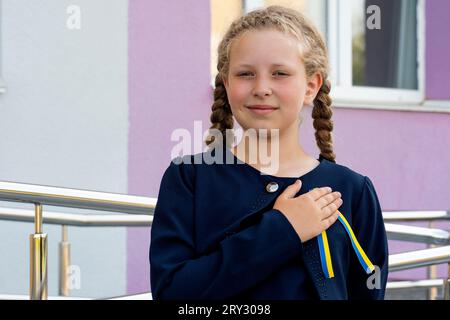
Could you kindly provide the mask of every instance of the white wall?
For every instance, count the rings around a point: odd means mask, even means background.
[[[1,72],[8,91],[0,96],[0,180],[122,193],[127,193],[128,94],[128,0],[2,0],[0,49],[2,60]],[[126,294],[126,228],[75,228],[69,228],[69,239],[72,244],[72,263],[81,266],[81,289],[71,291],[74,296],[102,297]],[[33,232],[33,224],[0,221],[0,293],[29,294],[29,252],[28,235]],[[57,295],[57,243],[60,239],[60,227],[44,225],[44,231],[49,234],[49,295]],[[81,10],[81,30],[70,30],[65,26],[68,15],[65,11],[69,5],[78,5]],[[54,208],[50,210],[85,213],[86,211]],[[0,206],[19,206],[0,201]],[[19,205],[31,209],[32,205]]]

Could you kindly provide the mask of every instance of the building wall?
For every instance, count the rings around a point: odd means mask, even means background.
[[[7,92],[0,95],[0,126],[2,133],[0,140],[0,180],[111,192],[127,193],[128,127],[128,2],[121,0],[52,0],[40,1],[18,0],[3,0],[1,15],[2,76],[7,86]],[[79,266],[81,288],[72,291],[72,296],[101,297],[124,295],[126,286],[126,228],[87,228],[69,227],[69,238],[72,247],[71,263]],[[0,293],[29,294],[29,235],[34,231],[33,224],[0,221],[2,263],[0,263]],[[48,233],[49,243],[49,296],[58,294],[57,250],[62,231],[59,226],[44,225],[44,232]],[[68,15],[66,10],[69,5],[78,5],[81,10],[81,30],[70,30],[65,26]],[[44,206],[44,210],[87,213],[82,211]],[[0,207],[16,206],[33,209],[31,205],[18,205],[2,202]]]
[[[170,162],[171,149],[177,143],[170,141],[172,132],[178,128],[184,128],[193,133],[194,121],[203,121],[203,131],[207,130],[212,94],[210,83],[210,19],[209,0],[188,0],[184,1],[172,0],[134,0],[129,2],[129,93],[130,117],[128,173],[130,194],[157,197],[162,174]],[[150,287],[148,253],[149,255],[150,228],[128,229],[128,293],[149,291]]]
[[[443,0],[426,0],[426,51],[426,98],[432,100],[450,100],[450,91],[447,79],[450,72],[450,64],[448,60],[448,56],[450,51],[450,43],[447,39],[450,28],[450,21],[448,18],[448,13],[450,9],[450,5],[449,1]]]

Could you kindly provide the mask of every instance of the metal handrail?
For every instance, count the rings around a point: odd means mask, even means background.
[[[395,240],[415,242],[422,243],[440,245],[450,245],[450,233],[445,230],[429,228],[410,226],[404,225],[385,223],[386,232],[389,240]]]
[[[58,206],[76,208],[117,212],[132,214],[147,214],[152,213],[156,205],[156,198],[145,197],[85,190],[73,189],[38,185],[7,182],[0,181],[0,200],[17,202],[36,203],[44,205]]]
[[[439,237],[444,238],[446,237],[441,233],[446,231],[440,231],[440,235],[433,231],[437,230],[432,228],[435,222],[441,220],[450,220],[450,211],[385,211],[383,214],[384,221],[422,222],[428,222],[429,231],[424,231],[416,230],[418,231],[416,235],[407,234],[413,232],[412,228],[404,234],[399,234],[399,233],[391,235],[392,240],[417,241],[427,243],[430,248],[436,245],[448,244],[448,241],[444,239],[439,239]],[[437,269],[436,265],[432,265],[427,268],[428,277],[435,278],[437,275]],[[434,287],[429,290],[429,298],[434,299],[437,295],[437,291]],[[448,298],[449,290],[445,290],[446,296]],[[429,237],[430,235],[437,236],[432,238]],[[445,286],[449,286],[447,282]]]
[[[117,226],[121,227],[128,226],[151,226],[153,219],[153,214],[147,215],[125,214],[78,214],[54,212],[47,211],[43,213],[43,223],[49,224],[64,225],[90,227],[90,226],[95,227]],[[34,222],[34,212],[30,210],[24,209],[0,208],[0,220],[6,220],[26,222]]]
[[[445,263],[450,263],[450,246],[444,246],[428,249],[418,250],[390,255],[389,258],[389,271],[391,272],[405,270],[409,269],[422,267],[431,265]]]
[[[384,221],[423,221],[444,220],[450,220],[450,211],[383,211],[383,217]]]
[[[47,271],[48,243],[47,234],[43,233],[43,227],[44,215],[48,221],[62,222],[68,218],[55,213],[49,215],[43,212],[43,205],[58,206],[84,209],[119,212],[123,213],[147,215],[152,214],[156,206],[157,199],[153,198],[85,190],[74,189],[0,181],[0,200],[16,202],[33,203],[35,208],[34,217],[35,233],[30,235],[30,299],[37,300],[47,299]],[[72,215],[70,223],[76,223],[86,225],[112,223],[116,225],[125,223],[120,216],[108,217],[97,215],[96,219],[86,216],[76,216]],[[23,211],[10,211],[3,214],[5,218],[17,220],[22,219],[33,221],[29,214]],[[67,241],[63,240],[61,250],[65,256],[69,256],[69,247]],[[68,260],[60,262],[60,266],[68,266]],[[59,291],[66,292],[64,283],[62,283]]]
[[[406,289],[417,288],[423,288],[428,289],[430,288],[441,287],[445,285],[445,282],[441,279],[426,279],[422,280],[405,280],[393,281],[387,282],[386,290],[391,290]],[[447,282],[450,281],[447,278]]]

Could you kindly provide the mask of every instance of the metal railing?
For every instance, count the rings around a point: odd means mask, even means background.
[[[442,245],[450,245],[450,233],[445,230],[428,228],[411,226],[388,223],[385,223],[385,226],[388,238],[391,240],[407,241],[414,242],[429,244]]]
[[[450,211],[383,211],[383,217],[384,221],[423,221],[444,220],[450,220]]]
[[[60,277],[59,292],[61,296],[68,296],[69,292],[67,284],[66,270],[70,264],[70,247],[67,226],[151,226],[153,219],[153,212],[156,205],[157,199],[153,198],[101,192],[6,182],[0,182],[0,200],[18,202],[32,203],[35,207],[35,211],[20,209],[0,208],[0,220],[6,220],[28,222],[35,222],[35,232],[30,237],[30,299],[47,299],[47,237],[42,228],[43,223],[62,225],[62,236],[59,253],[60,259],[59,267]],[[445,263],[450,264],[450,246],[422,250],[390,255],[389,260],[389,271],[397,271]],[[450,245],[450,233],[444,230],[416,227],[386,223],[386,229],[389,239],[394,240],[411,241],[436,245]],[[450,214],[446,211],[419,212],[414,210],[403,212],[383,212],[384,221],[416,221],[445,220],[450,218]],[[75,214],[44,211],[42,205],[47,205],[126,213],[124,214]],[[446,279],[441,280],[431,279],[427,282],[428,287],[444,286],[445,298],[448,299],[448,274]],[[417,282],[410,282],[388,283],[388,288],[411,287],[423,285]],[[148,297],[151,293],[145,293],[139,297]],[[127,299],[127,295],[119,298]]]
[[[153,219],[153,215],[147,215],[127,214],[123,215],[115,214],[81,214],[63,213],[51,211],[48,211],[43,213],[43,223],[47,224],[76,226],[89,227],[107,227],[116,226],[120,227],[129,226],[151,226]],[[8,208],[1,208],[0,213],[0,220],[5,220],[27,222],[34,222],[35,218],[35,214],[31,210]]]
[[[130,220],[116,215],[112,216],[98,215],[94,216],[73,215],[67,218],[59,214],[55,213],[47,215],[43,213],[43,205],[47,205],[86,209],[144,215],[151,215],[156,205],[156,199],[152,198],[100,192],[74,189],[8,182],[0,182],[0,200],[35,204],[34,216],[35,232],[30,235],[30,299],[35,300],[48,299],[47,286],[48,243],[47,235],[43,231],[43,222],[51,221],[63,225],[62,238],[60,245],[60,269],[65,268],[69,265],[70,247],[67,241],[67,230],[64,226],[69,224],[86,225],[118,225]],[[33,221],[33,214],[24,210],[17,210],[11,209],[1,214],[0,218],[21,221]],[[68,290],[66,274],[65,270],[60,270],[60,294],[65,295]]]
[[[450,211],[398,211],[385,211],[383,214],[384,221],[420,222],[427,222],[429,228],[423,228],[408,226],[404,226],[403,230],[396,230],[391,226],[390,231],[394,231],[390,234],[391,240],[396,240],[411,241],[425,243],[431,248],[441,245],[448,244],[447,236],[449,232],[433,228],[436,222],[440,220],[450,220]],[[430,281],[437,277],[437,265],[434,264],[427,267],[428,276]],[[432,286],[430,286],[428,295],[430,300],[436,299],[438,295],[437,288]],[[450,266],[448,266],[447,274],[450,274]],[[448,287],[445,293],[448,299]],[[448,286],[448,283],[445,283],[444,288]],[[402,231],[401,235],[396,231]],[[409,284],[405,281],[405,285]]]

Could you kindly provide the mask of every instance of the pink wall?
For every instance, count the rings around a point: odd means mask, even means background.
[[[450,54],[450,43],[449,39],[450,23],[450,1],[446,0],[426,0],[426,52],[426,95],[427,99],[442,100],[450,100],[450,85],[448,79],[450,72],[450,63],[448,58]]]
[[[130,111],[128,180],[129,184],[128,194],[157,197],[162,174],[170,162],[171,149],[175,143],[170,140],[172,131],[177,128],[186,128],[192,131],[194,120],[203,120],[206,125],[209,114],[211,97],[209,65],[210,61],[210,20],[208,0],[131,0],[129,4],[129,99]],[[128,228],[128,293],[149,291],[149,268],[148,253],[150,234],[148,228]]]

